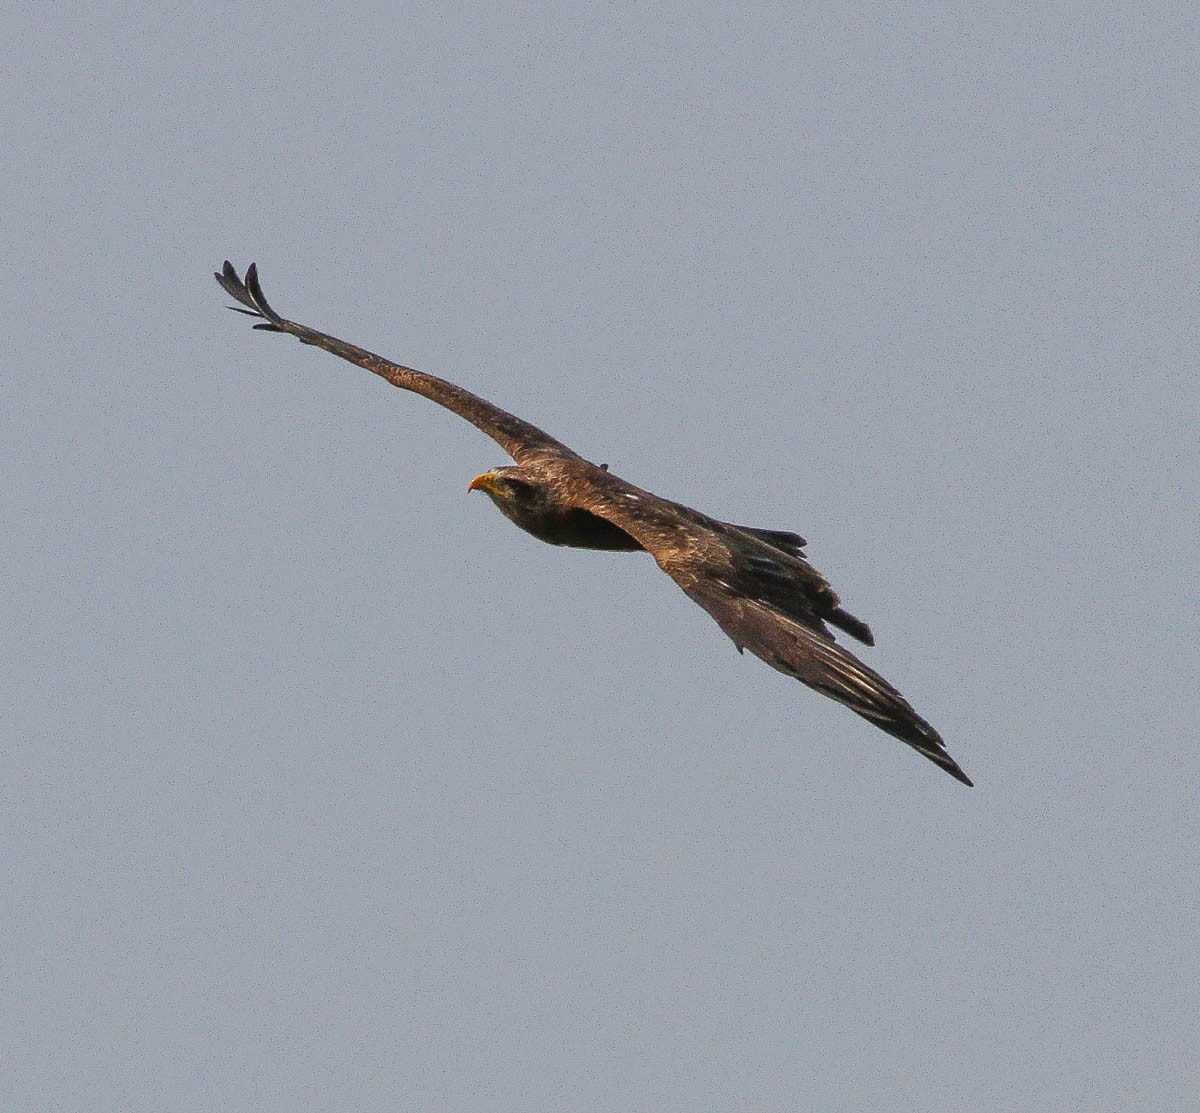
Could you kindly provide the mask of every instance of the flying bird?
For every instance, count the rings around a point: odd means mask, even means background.
[[[875,644],[869,626],[843,609],[838,596],[805,556],[806,541],[796,533],[732,525],[643,490],[586,460],[543,431],[447,380],[392,362],[359,347],[280,316],[264,297],[254,263],[241,280],[228,260],[215,279],[242,308],[229,307],[261,320],[254,328],[288,334],[372,372],[396,386],[422,395],[469,421],[499,444],[515,463],[491,469],[472,480],[468,489],[482,491],[518,527],[549,544],[613,551],[647,551],[684,592],[715,619],[740,652],[747,649],[774,668],[842,704],[887,733],[908,744],[965,785],[973,784],[947,751],[938,733],[913,709],[896,688],[837,643],[829,625],[867,645]]]

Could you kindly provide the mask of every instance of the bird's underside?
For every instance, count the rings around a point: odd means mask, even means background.
[[[512,522],[550,544],[613,550],[646,550],[688,596],[708,612],[740,650],[746,649],[776,669],[843,704],[894,737],[904,741],[964,784],[973,784],[947,752],[937,732],[921,718],[893,686],[835,642],[827,623],[869,645],[875,644],[868,626],[842,609],[837,594],[805,558],[805,540],[794,533],[730,525],[636,487],[583,458],[541,430],[449,381],[400,365],[358,347],[279,316],[265,299],[253,263],[242,280],[228,261],[215,279],[243,308],[237,310],[260,319],[257,329],[286,333],[377,374],[398,387],[421,394],[466,419],[497,442],[516,462],[480,475],[470,487],[484,491]]]

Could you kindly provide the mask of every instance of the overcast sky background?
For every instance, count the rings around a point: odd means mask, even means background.
[[[2,793],[4,1108],[26,1110],[1190,1110],[1200,1089],[1197,783],[1197,286],[1200,245],[1197,20],[1193,4],[849,4],[815,7],[615,4],[135,6],[103,2],[10,11],[4,38],[4,378]],[[257,263],[281,312],[477,390],[637,484],[744,524],[792,529],[879,643],[865,654],[937,727],[978,788],[970,790],[848,712],[734,649],[646,556],[558,551],[519,533],[466,484],[504,454],[459,418],[230,313],[210,274],[225,259]]]

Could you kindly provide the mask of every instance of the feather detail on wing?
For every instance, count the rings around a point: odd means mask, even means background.
[[[893,685],[835,642],[819,622],[802,622],[763,601],[740,595],[718,582],[680,570],[682,574],[671,573],[686,593],[710,614],[739,647],[747,649],[774,668],[841,703],[892,736],[902,740],[966,785],[973,784],[947,752],[939,734],[918,714]]]
[[[967,786],[973,784],[947,752],[939,735],[889,682],[835,642],[825,623],[829,622],[873,645],[869,628],[841,608],[839,598],[822,576],[800,555],[769,539],[771,531],[746,530],[710,519],[697,512],[637,490],[613,477],[614,487],[588,506],[593,513],[605,517],[636,538],[680,588],[715,619],[739,650],[748,650],[774,668],[844,705],[879,728],[906,743]]]
[[[263,294],[255,264],[248,266],[243,282],[230,262],[226,261],[222,270],[213,274],[220,286],[244,308],[230,307],[234,311],[262,319],[253,328],[292,335],[303,343],[320,348],[376,374],[396,386],[422,395],[464,418],[493,439],[518,462],[535,455],[577,458],[574,452],[542,430],[461,387],[444,379],[396,363],[345,341],[281,317],[270,305]]]

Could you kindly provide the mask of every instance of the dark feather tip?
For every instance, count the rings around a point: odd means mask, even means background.
[[[246,272],[245,279],[245,287],[256,308],[268,319],[277,323],[282,319],[272,308],[265,297],[259,281],[256,263],[251,263]]]
[[[951,765],[944,765],[943,768],[963,784],[969,787],[974,787],[974,783],[961,769],[957,764],[952,762]]]
[[[227,260],[221,273],[214,273],[214,278],[227,294],[243,305],[249,308],[242,312],[249,312],[253,315],[260,315],[257,309],[231,264]]]

